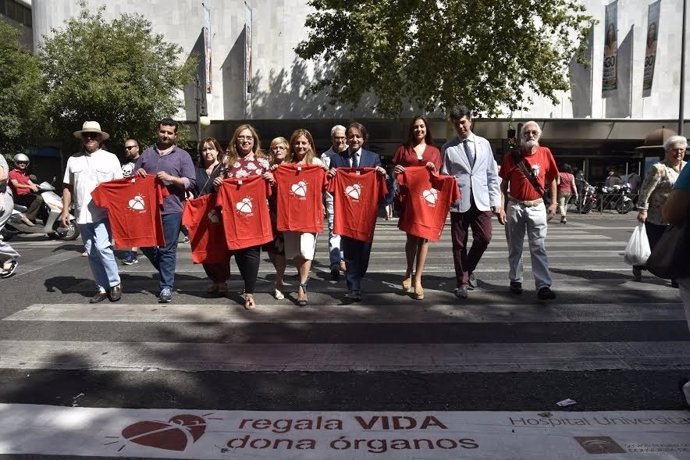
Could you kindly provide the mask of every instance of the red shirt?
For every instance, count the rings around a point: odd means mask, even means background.
[[[119,249],[125,249],[133,247],[142,247],[165,246],[165,241],[161,218],[161,207],[165,198],[168,194],[168,189],[151,175],[146,177],[132,177],[115,180],[99,184],[91,194],[93,201],[97,206],[107,209],[108,217],[114,241],[115,247]]]
[[[334,196],[334,233],[343,236],[370,243],[373,239],[379,202],[387,193],[387,187],[384,178],[378,174],[374,168],[362,168],[356,169],[340,168],[329,185],[329,192]]]
[[[414,149],[406,145],[400,145],[396,151],[392,160],[393,164],[405,167],[412,166],[425,166],[427,162],[432,162],[435,166],[437,171],[440,171],[442,166],[442,158],[440,150],[436,146],[430,145],[426,145],[425,149],[422,155],[422,160],[418,159],[417,154]]]
[[[326,173],[322,167],[315,165],[299,165],[292,163],[281,165],[273,171],[277,186],[277,231],[286,231],[308,233],[320,233],[323,229],[324,212],[322,198],[323,192],[327,185]]]
[[[222,218],[225,235],[226,244],[229,250],[239,250],[261,245],[274,240],[272,229],[268,201],[271,191],[269,184],[262,176],[255,175],[250,177],[225,179],[217,194],[216,205],[222,209]]]
[[[502,164],[499,175],[504,180],[508,180],[508,188],[510,191],[510,196],[519,201],[530,201],[542,198],[532,185],[529,180],[513,160],[512,154],[509,153],[504,155]],[[558,170],[554,159],[549,148],[538,146],[535,153],[523,157],[526,168],[532,170],[538,182],[547,193],[549,192],[544,185],[549,184],[558,177]]]
[[[207,194],[198,198],[185,201],[182,218],[182,222],[189,230],[190,243],[192,250],[192,259],[193,263],[213,264],[227,262],[230,258],[230,252],[227,247],[221,214],[216,207],[216,194]]]
[[[404,173],[397,176],[397,180],[401,191],[400,195],[405,207],[405,211],[398,223],[398,228],[409,234],[432,241],[439,241],[448,213],[452,204],[460,198],[460,192],[454,177],[431,173],[425,166],[406,167]]]
[[[27,195],[31,193],[31,189],[27,188],[15,188],[13,184],[12,185],[12,180],[16,180],[20,184],[25,185],[29,184],[30,180],[29,176],[27,173],[17,169],[12,169],[14,170],[9,171],[8,176],[9,182],[14,196],[20,196]]]

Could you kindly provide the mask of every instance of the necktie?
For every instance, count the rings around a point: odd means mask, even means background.
[[[355,153],[351,155],[351,166],[352,168],[356,168],[358,167],[358,163],[357,154]]]
[[[468,139],[464,139],[463,142],[463,146],[470,165],[473,168],[474,164],[475,159],[470,147]]]

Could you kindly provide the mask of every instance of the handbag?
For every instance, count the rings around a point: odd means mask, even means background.
[[[651,251],[644,223],[639,223],[635,228],[629,240],[625,250],[624,257],[625,262],[634,266],[644,265],[649,257]]]
[[[690,277],[690,226],[687,219],[680,225],[674,226],[672,225],[667,228],[660,239],[653,248],[649,257],[645,265],[649,272],[663,279],[678,279]]]
[[[551,204],[551,198],[550,194],[546,192],[539,182],[537,178],[534,174],[524,163],[524,158],[516,151],[512,152],[514,162],[518,168],[523,173],[537,193],[541,196],[544,202],[545,207],[548,208]]]

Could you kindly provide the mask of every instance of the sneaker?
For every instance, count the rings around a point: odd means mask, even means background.
[[[168,303],[171,301],[172,297],[172,290],[169,288],[164,288],[160,291],[159,298],[159,303]]]
[[[510,282],[510,291],[515,294],[522,294],[523,291],[521,282]]]
[[[538,300],[552,300],[556,298],[556,296],[554,292],[550,289],[551,288],[547,286],[539,289],[537,295]]]
[[[5,262],[2,266],[2,268],[0,271],[0,278],[8,278],[14,275],[18,266],[18,260],[14,259]]]
[[[338,281],[340,277],[340,270],[338,265],[333,265],[330,270],[331,278],[332,281]]]
[[[476,288],[477,286],[477,280],[476,276],[473,272],[469,274],[468,284],[467,288],[470,290],[472,290]]]
[[[129,255],[125,257],[122,262],[125,265],[131,265],[136,264],[138,263],[138,259],[136,256],[132,255]]]
[[[454,294],[458,299],[467,299],[468,297],[468,287],[466,286],[462,286],[455,289]]]

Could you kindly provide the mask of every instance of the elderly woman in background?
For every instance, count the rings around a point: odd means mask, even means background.
[[[564,164],[562,168],[559,171],[559,179],[557,191],[559,210],[561,217],[561,224],[567,224],[567,207],[571,197],[574,195],[577,202],[578,198],[578,191],[576,186],[572,168],[569,164]]]
[[[282,291],[284,282],[284,275],[287,265],[285,253],[285,245],[283,233],[277,231],[276,219],[277,207],[277,197],[275,193],[269,198],[269,206],[272,225],[275,237],[274,241],[267,244],[264,248],[268,254],[270,260],[274,266],[276,273],[274,296],[277,300],[281,300],[285,298]],[[277,137],[272,140],[269,149],[269,161],[271,170],[273,170],[286,161],[289,148],[289,142],[283,137]]]
[[[638,221],[645,223],[645,227],[650,247],[653,248],[661,237],[668,224],[662,213],[662,209],[674,185],[686,163],[683,159],[687,146],[687,139],[682,136],[671,136],[664,143],[665,159],[653,165],[647,173],[640,189],[638,204]],[[643,266],[633,266],[633,276],[636,281],[641,281]],[[672,279],[672,285],[677,286],[676,282]]]
[[[218,140],[212,137],[202,139],[198,146],[199,161],[196,170],[196,182],[193,192],[196,197],[206,195],[215,192],[213,181],[219,176],[224,155],[223,150]],[[212,295],[224,295],[228,292],[226,284],[230,277],[230,272],[229,263],[218,264],[202,264],[207,275],[211,281],[211,285],[208,287],[207,292]]]
[[[441,152],[433,143],[431,131],[425,118],[420,115],[413,119],[408,128],[408,137],[406,142],[398,147],[393,158],[394,170],[394,175],[403,174],[407,166],[424,166],[432,171],[440,171],[442,164]],[[424,298],[424,293],[422,285],[422,276],[428,252],[429,241],[407,233],[405,246],[406,262],[406,269],[402,284],[403,293],[413,292],[414,298],[420,300]]]

